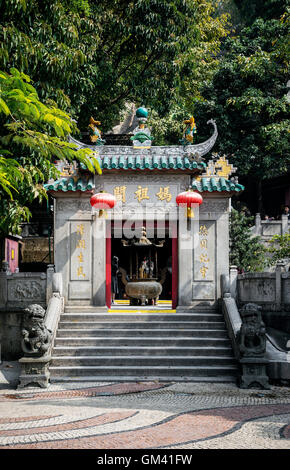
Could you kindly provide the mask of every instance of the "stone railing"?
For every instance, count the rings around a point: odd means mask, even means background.
[[[224,274],[221,277],[221,286],[222,300],[221,305],[229,336],[232,346],[235,357],[238,361],[240,358],[240,354],[239,349],[237,343],[237,336],[242,324],[241,318],[236,303],[235,299],[231,292],[233,288],[231,282],[231,277]]]
[[[0,311],[17,311],[22,310],[32,303],[36,303],[43,306],[46,306],[51,295],[52,291],[52,277],[54,273],[54,269],[53,265],[48,265],[47,273],[29,272],[10,273],[2,270],[0,273]]]
[[[33,386],[37,385],[44,388],[48,387],[50,375],[49,370],[49,365],[51,360],[51,356],[59,320],[60,316],[63,311],[64,307],[62,280],[61,274],[57,273],[52,274],[51,295],[48,301],[48,305],[43,323],[31,323],[32,328],[37,331],[39,327],[39,333],[40,343],[45,337],[45,348],[43,348],[44,352],[42,353],[27,352],[27,347],[24,348],[25,355],[19,361],[21,365],[21,373],[19,379],[19,383],[18,387],[22,388],[29,385]],[[29,333],[29,326],[23,332]]]
[[[236,285],[237,283],[236,295],[239,305],[242,305],[249,302],[253,302],[259,304],[262,308],[263,311],[279,311],[283,310],[290,311],[290,272],[284,272],[284,267],[283,263],[277,263],[276,270],[272,273],[268,272],[262,273],[250,273],[240,274],[236,276]]]
[[[259,385],[263,388],[268,388],[266,374],[271,380],[286,381],[289,385],[290,377],[289,345],[290,337],[290,332],[286,321],[289,316],[288,312],[281,312],[282,308],[290,310],[290,272],[283,272],[282,266],[278,265],[275,273],[251,273],[238,275],[235,265],[230,268],[230,275],[221,275],[221,306],[235,357],[239,363],[240,387],[244,377],[251,383]],[[239,336],[241,332],[242,320],[239,309],[249,304],[256,304],[262,311],[262,317],[267,327],[266,336],[266,349],[262,358],[243,358],[240,351]]]
[[[262,242],[267,243],[275,235],[282,235],[289,232],[290,228],[290,221],[288,221],[288,216],[284,215],[281,216],[281,220],[275,220],[271,221],[267,220],[262,220],[259,212],[255,217],[255,225],[251,229],[253,235],[260,235]]]
[[[46,308],[52,295],[52,278],[54,274],[54,266],[49,264],[46,273],[34,272],[23,272],[11,274],[7,272],[7,263],[4,262],[0,276],[0,334],[1,356],[1,360],[17,360],[22,356],[21,339],[21,332],[25,310],[30,304],[37,304]]]

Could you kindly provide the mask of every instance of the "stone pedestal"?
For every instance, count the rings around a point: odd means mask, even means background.
[[[239,378],[239,387],[243,389],[255,388],[264,389],[270,389],[269,381],[268,377],[266,373],[266,366],[268,361],[263,358],[244,358],[240,360],[241,370],[242,368],[241,374]]]
[[[19,383],[18,388],[23,388],[27,386],[39,386],[42,388],[47,388],[49,385],[50,374],[49,369],[49,363],[51,359],[51,356],[45,356],[38,358],[28,357],[24,357],[19,360],[21,367],[21,373],[19,377]]]

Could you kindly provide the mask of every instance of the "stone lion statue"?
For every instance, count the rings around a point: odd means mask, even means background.
[[[260,357],[264,355],[266,348],[266,329],[261,317],[261,307],[253,303],[249,303],[244,305],[240,311],[240,313],[242,320],[242,325],[238,335],[238,340],[240,352],[242,356],[247,357]]]
[[[44,355],[48,349],[52,337],[52,333],[46,326],[44,322],[45,315],[45,311],[43,307],[37,304],[30,304],[25,310],[24,324],[22,331],[22,339],[21,343],[22,349],[26,356],[34,356],[40,357]]]

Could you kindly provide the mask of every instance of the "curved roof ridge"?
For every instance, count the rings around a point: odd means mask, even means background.
[[[237,193],[242,191],[246,188],[243,185],[225,178],[217,175],[211,176],[205,176],[197,177],[192,179],[192,184],[191,186],[193,190],[200,192],[235,192]]]

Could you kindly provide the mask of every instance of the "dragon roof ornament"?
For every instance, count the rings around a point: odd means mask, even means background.
[[[207,121],[207,124],[212,124],[214,128],[214,131],[211,137],[204,142],[198,144],[170,146],[153,146],[149,149],[136,149],[132,146],[111,146],[105,145],[97,147],[97,150],[95,145],[89,145],[77,140],[71,136],[69,138],[70,143],[75,144],[79,148],[90,148],[93,150],[98,152],[100,156],[108,154],[124,154],[131,155],[135,154],[139,152],[143,154],[151,153],[156,154],[161,152],[162,154],[167,153],[171,153],[177,154],[182,157],[200,158],[208,153],[213,147],[217,139],[218,133],[217,125],[215,121],[211,119],[212,120]]]
[[[185,154],[188,156],[195,157],[201,157],[207,154],[213,147],[217,139],[218,133],[217,125],[216,124],[215,120],[211,119],[207,121],[207,124],[212,124],[214,128],[214,132],[211,137],[204,142],[197,144],[191,144],[184,147]]]

